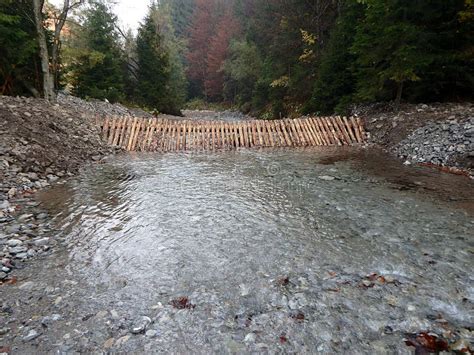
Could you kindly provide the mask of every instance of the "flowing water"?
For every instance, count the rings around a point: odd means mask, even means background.
[[[459,339],[472,340],[474,288],[473,275],[474,185],[468,178],[445,174],[424,168],[406,167],[379,152],[315,148],[295,150],[247,150],[209,154],[142,154],[114,157],[104,164],[86,169],[78,178],[40,194],[43,205],[53,217],[58,239],[64,241],[64,251],[36,263],[35,272],[43,277],[36,286],[41,294],[29,308],[39,318],[59,314],[61,319],[49,325],[35,349],[39,351],[116,351],[194,353],[296,352],[405,353],[414,350],[402,341],[408,332],[431,331],[447,336],[453,342]],[[129,330],[142,321],[149,324],[143,334],[134,335]],[[30,345],[20,344],[19,349],[31,350]]]

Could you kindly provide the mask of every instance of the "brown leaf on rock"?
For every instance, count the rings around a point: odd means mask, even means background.
[[[406,345],[415,347],[416,353],[438,353],[442,351],[448,351],[448,341],[434,333],[422,332],[418,332],[420,333],[408,334],[406,336],[405,343]]]
[[[289,277],[287,276],[283,276],[279,278],[278,277],[277,284],[281,286],[285,286],[289,284]]]
[[[385,284],[386,282],[386,281],[385,277],[380,275],[380,276],[377,277],[377,281],[382,284]]]
[[[184,296],[185,297],[179,297],[170,301],[170,306],[171,304],[174,308],[181,309],[191,309],[195,308],[195,305],[191,303],[190,302],[188,298]]]
[[[299,322],[303,322],[305,320],[305,316],[302,312],[298,311],[300,312],[292,313],[290,316],[290,317]]]
[[[17,283],[17,277],[15,276],[13,276],[5,282],[8,284],[13,285]]]

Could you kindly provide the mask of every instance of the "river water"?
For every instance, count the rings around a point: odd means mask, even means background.
[[[293,352],[406,353],[412,350],[402,341],[408,332],[432,331],[454,342],[460,339],[472,341],[474,288],[473,273],[474,185],[468,178],[446,174],[420,167],[406,167],[377,151],[368,151],[312,148],[287,150],[246,150],[208,154],[142,154],[117,156],[103,164],[85,169],[79,177],[42,193],[39,199],[51,215],[65,250],[35,263],[34,272],[42,277],[35,287],[37,297],[24,311],[39,318],[58,314],[34,347],[30,344],[17,344],[18,349],[49,352],[100,351],[198,353]],[[143,321],[147,326],[142,335],[130,332]]]

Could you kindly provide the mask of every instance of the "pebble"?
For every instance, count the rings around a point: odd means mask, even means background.
[[[104,342],[103,346],[105,349],[109,349],[109,348],[113,347],[114,343],[115,343],[115,339],[114,338],[110,338],[108,339]]]
[[[9,241],[8,239],[7,245],[10,247],[15,247],[23,244],[23,241],[22,241],[18,239],[10,239]]]
[[[19,217],[16,219],[20,222],[24,222],[32,218],[33,216],[33,214],[29,213],[25,213],[27,214],[23,214]]]
[[[127,335],[123,336],[118,339],[117,340],[115,344],[116,347],[120,346],[124,344],[130,339],[130,335]]]
[[[61,315],[57,314],[54,314],[50,316],[46,316],[42,318],[41,323],[42,325],[47,326],[53,322],[56,321],[60,320],[62,318]]]
[[[35,339],[41,335],[41,334],[36,331],[37,330],[31,329],[26,336],[23,337],[23,340],[26,341],[30,341]]]
[[[40,213],[36,215],[36,219],[38,220],[42,220],[47,218],[48,216],[48,214],[43,212],[44,213]]]
[[[393,150],[398,156],[409,162],[416,162],[414,163],[426,162],[438,165],[465,167],[470,168],[464,165],[464,156],[469,155],[474,149],[474,141],[472,137],[473,123],[472,117],[461,120],[429,121],[423,126],[413,131],[410,135],[395,146]]]
[[[33,241],[34,245],[37,246],[45,246],[49,244],[50,238],[46,237],[42,238],[41,238]]]
[[[321,175],[323,176],[318,176],[319,179],[326,181],[331,181],[335,180],[335,177],[326,175]]]
[[[249,333],[245,336],[244,341],[246,343],[254,343],[256,341],[256,337],[255,333]]]
[[[146,336],[151,338],[156,337],[158,333],[157,331],[153,329],[148,329],[150,330],[147,330],[145,334]]]
[[[14,246],[16,247],[11,247],[7,250],[12,254],[18,254],[26,252],[28,249],[27,247],[23,246]],[[17,257],[19,257],[18,255]]]
[[[144,333],[147,328],[151,323],[151,319],[149,317],[145,316],[142,317],[135,321],[131,329],[131,333],[133,334],[137,334]]]
[[[19,289],[24,290],[32,290],[34,288],[35,284],[33,281],[28,281],[26,282],[25,282],[18,286]]]
[[[246,297],[244,296],[248,296],[250,292],[250,290],[249,286],[248,286],[244,284],[240,284],[239,286],[241,291],[241,296]]]

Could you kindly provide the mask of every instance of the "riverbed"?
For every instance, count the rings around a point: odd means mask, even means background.
[[[211,154],[131,154],[115,156],[102,164],[84,168],[79,176],[40,193],[37,197],[50,216],[59,246],[54,254],[33,261],[19,272],[17,284],[0,286],[3,309],[1,317],[9,331],[0,336],[13,353],[134,352],[209,353],[288,352],[408,353],[416,348],[406,345],[406,340],[423,332],[431,332],[451,346],[460,342],[472,342],[474,288],[472,275],[474,215],[474,183],[466,177],[447,174],[423,167],[407,167],[378,151],[335,148],[224,151]]]

